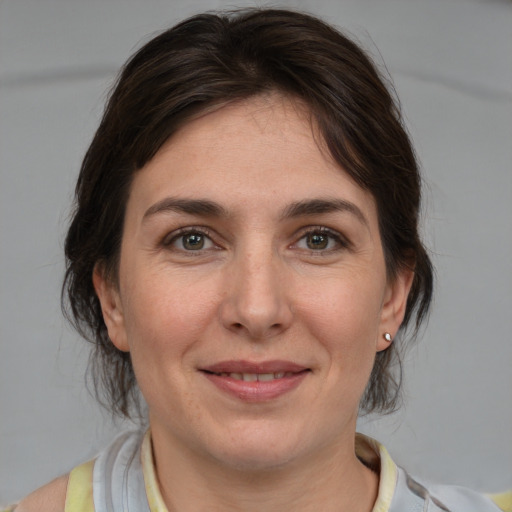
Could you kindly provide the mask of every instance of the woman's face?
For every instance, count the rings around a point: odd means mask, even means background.
[[[147,401],[153,434],[173,448],[237,467],[273,467],[352,443],[358,405],[371,371],[376,352],[387,347],[383,332],[396,333],[401,321],[411,276],[404,273],[391,283],[387,278],[374,199],[319,149],[302,105],[279,96],[266,96],[230,105],[190,122],[171,138],[135,177],[127,205],[120,260],[118,285],[111,286],[98,269],[93,276],[111,338],[119,350],[130,351],[138,383]]]

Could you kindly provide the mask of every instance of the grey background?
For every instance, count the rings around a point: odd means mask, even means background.
[[[512,171],[512,2],[493,0],[289,0],[278,5],[308,9],[353,34],[381,63],[385,62],[395,82],[426,178],[425,231],[439,275],[434,313],[422,341],[411,352],[406,364],[405,408],[385,420],[364,420],[360,427],[386,444],[397,461],[415,474],[494,492],[512,485]],[[58,303],[63,268],[62,245],[74,182],[82,157],[96,127],[109,86],[123,61],[154,33],[195,12],[211,8],[243,6],[249,3],[206,0],[0,0],[0,479],[0,502],[14,500],[94,454],[123,424],[114,425],[89,396],[83,383],[89,347],[62,320]]]

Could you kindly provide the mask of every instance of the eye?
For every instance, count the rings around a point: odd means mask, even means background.
[[[296,248],[312,251],[326,251],[338,249],[347,246],[347,244],[340,235],[326,228],[316,228],[309,231],[300,238],[296,244]]]
[[[204,232],[197,230],[192,230],[186,231],[180,230],[180,232],[172,234],[164,241],[164,245],[173,249],[183,251],[198,251],[211,249],[215,247],[215,245],[209,236]]]
[[[320,233],[313,233],[306,235],[305,240],[308,248],[314,250],[318,250],[327,249],[329,246],[329,242],[332,242],[328,236],[324,234]]]

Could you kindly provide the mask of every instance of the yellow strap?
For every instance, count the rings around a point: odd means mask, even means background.
[[[512,512],[512,490],[502,493],[489,495],[489,496],[503,512]]]
[[[94,512],[93,493],[93,477],[94,459],[73,469],[70,474],[68,483],[65,506],[65,512]]]
[[[370,468],[375,467],[379,473],[379,486],[377,499],[371,512],[389,512],[391,504],[395,491],[398,474],[398,469],[385,447],[373,439],[357,432],[355,443],[355,449],[357,456],[367,464]]]
[[[145,483],[146,493],[151,512],[168,512],[160,492],[156,475],[153,457],[151,435],[150,430],[148,430],[145,435],[142,445],[141,452],[141,458],[143,470],[143,474]]]

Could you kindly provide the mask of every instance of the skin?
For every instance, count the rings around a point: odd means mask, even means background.
[[[16,508],[16,512],[35,512],[39,511],[48,512],[62,512],[64,509],[68,479],[68,475],[64,475],[56,479],[30,494],[23,500],[19,504]]]
[[[127,205],[118,276],[113,282],[97,265],[93,278],[111,340],[121,350],[130,352],[140,387],[148,404],[157,473],[163,497],[170,511],[223,510],[280,510],[317,511],[319,502],[323,511],[369,511],[374,507],[379,477],[358,461],[353,447],[359,402],[369,377],[376,352],[389,347],[383,333],[395,334],[402,320],[413,273],[404,270],[391,282],[387,277],[374,199],[331,160],[314,135],[305,109],[298,103],[274,94],[226,106],[189,122],[161,148],[154,158],[136,174]],[[286,360],[308,369],[297,387],[271,400],[247,401],[220,390],[204,375],[203,367],[227,360],[265,361]],[[176,200],[210,201],[221,211],[182,211],[176,207]],[[291,207],[317,200],[344,207],[321,212]]]

